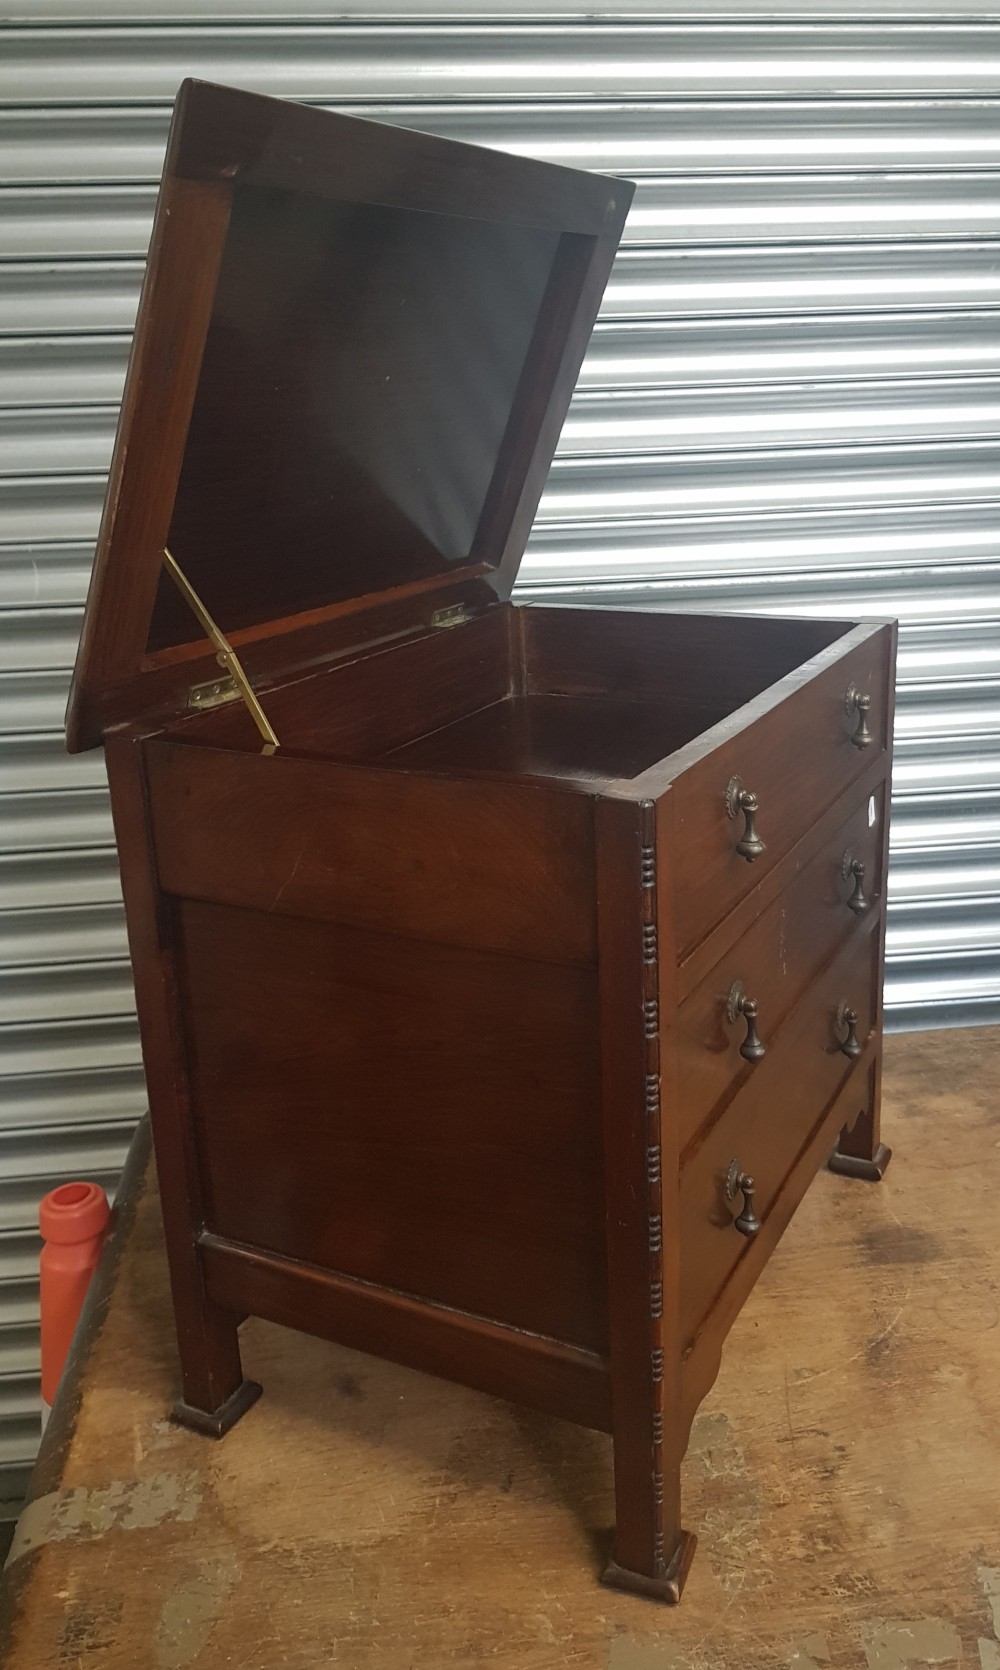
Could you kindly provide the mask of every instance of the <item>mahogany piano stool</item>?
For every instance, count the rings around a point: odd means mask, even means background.
[[[228,89],[186,82],[173,122],[68,719],[69,747],[106,747],[180,1351],[178,1420],[221,1437],[260,1395],[241,1365],[240,1323],[260,1316],[613,1435],[616,1535],[605,1581],[666,1602],[678,1600],[695,1544],[681,1515],[680,1472],[694,1414],[718,1374],[723,1342],[817,1170],[877,1181],[890,1158],[879,1131],[884,904],[895,643],[892,624],[512,606],[512,587],[630,203],[631,184]],[[554,496],[587,493],[587,470],[560,468]]]

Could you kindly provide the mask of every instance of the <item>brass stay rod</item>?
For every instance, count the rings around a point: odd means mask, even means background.
[[[236,652],[215,622],[201,599],[168,548],[164,547],[164,558],[168,571],[204,630],[216,653],[219,664],[226,670],[233,680],[261,736],[272,749],[279,746],[278,739],[263,710]]]

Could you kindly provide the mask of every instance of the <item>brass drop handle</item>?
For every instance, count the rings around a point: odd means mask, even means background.
[[[853,1061],[861,1055],[863,1047],[857,1036],[856,1030],[859,1018],[857,1013],[844,999],[839,1006],[837,1016],[838,1026],[842,1029],[846,1028],[846,1036],[840,1044],[840,1051]]]
[[[871,704],[870,695],[861,691],[852,683],[847,690],[844,707],[849,715],[858,714],[858,723],[850,738],[853,745],[859,749],[866,749],[871,745],[873,738],[867,722]]]
[[[843,855],[842,868],[843,879],[847,882],[853,875],[854,881],[853,891],[846,901],[847,907],[857,915],[863,914],[870,908],[870,900],[864,892],[864,883],[866,872],[866,866],[862,860],[854,858],[849,850]]]
[[[726,796],[727,817],[734,820],[741,812],[745,818],[745,828],[742,836],[735,846],[735,851],[745,858],[748,862],[752,862],[764,852],[765,844],[758,835],[755,824],[755,820],[759,807],[756,795],[744,789],[739,776],[734,776],[727,785]]]
[[[762,1226],[754,1208],[755,1182],[753,1177],[741,1171],[739,1161],[734,1158],[729,1168],[726,1185],[727,1199],[731,1202],[735,1200],[738,1193],[742,1191],[743,1201],[741,1211],[734,1220],[734,1226],[739,1233],[748,1238],[754,1237],[760,1230]]]
[[[741,1017],[745,1019],[747,1027],[746,1036],[740,1046],[739,1052],[743,1058],[751,1062],[756,1062],[763,1058],[766,1053],[766,1049],[757,1031],[758,1007],[756,1001],[747,996],[741,981],[736,980],[731,987],[726,1006],[727,1018],[732,1025]]]

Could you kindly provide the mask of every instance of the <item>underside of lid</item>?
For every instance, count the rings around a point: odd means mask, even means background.
[[[179,712],[190,686],[210,675],[213,650],[163,561],[168,549],[256,684],[386,634],[417,630],[449,602],[479,609],[509,594],[631,197],[631,185],[205,84],[185,83],[175,112],[68,719],[69,747],[90,747],[110,726]]]

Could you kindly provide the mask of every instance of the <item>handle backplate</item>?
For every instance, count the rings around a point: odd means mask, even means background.
[[[837,1010],[837,1022],[838,1030],[846,1033],[839,1046],[842,1053],[850,1059],[855,1061],[862,1053],[863,1047],[857,1036],[858,1014],[846,999],[842,999]]]
[[[755,1211],[754,1198],[756,1185],[753,1177],[743,1172],[738,1160],[734,1159],[731,1163],[727,1174],[726,1187],[727,1199],[731,1202],[735,1201],[737,1194],[742,1192],[743,1196],[742,1208],[734,1221],[734,1226],[738,1232],[748,1238],[755,1236],[763,1226]]]
[[[863,914],[869,909],[871,901],[864,891],[864,882],[866,874],[866,864],[849,850],[844,852],[841,868],[842,879],[846,882],[853,878],[853,891],[845,901],[849,909],[857,915]]]
[[[845,710],[850,717],[857,716],[857,724],[850,736],[851,743],[859,749],[867,749],[872,743],[873,739],[868,723],[871,701],[870,695],[861,691],[853,682],[848,688],[845,698]]]
[[[765,851],[765,844],[757,833],[755,821],[759,806],[756,795],[744,788],[738,775],[734,775],[727,785],[725,800],[727,815],[732,821],[742,812],[746,820],[744,832],[734,849],[749,862],[752,862]]]
[[[743,1058],[751,1062],[756,1062],[763,1058],[766,1053],[766,1048],[757,1031],[758,1007],[756,1001],[748,996],[741,981],[737,979],[733,983],[727,998],[726,1015],[730,1024],[735,1024],[741,1016],[745,1019],[747,1027],[746,1036],[740,1046],[740,1053]]]

